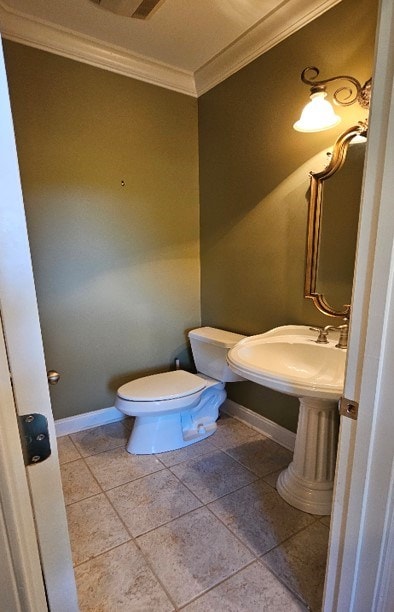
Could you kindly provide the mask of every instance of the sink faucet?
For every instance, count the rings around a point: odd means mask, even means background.
[[[327,344],[329,339],[327,337],[330,330],[339,330],[340,334],[338,342],[335,346],[337,348],[346,349],[348,344],[348,323],[343,324],[343,325],[336,327],[328,325],[324,327],[310,327],[309,329],[312,331],[317,331],[319,334],[315,342]]]

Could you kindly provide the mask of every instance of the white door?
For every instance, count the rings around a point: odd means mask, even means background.
[[[10,573],[14,573],[13,596],[20,598],[20,609],[41,612],[48,608],[53,612],[76,612],[78,608],[58,459],[54,422],[51,409],[27,233],[3,54],[1,48],[0,53],[0,306],[2,325],[0,340],[0,443],[0,538],[7,547]],[[52,453],[46,460],[24,468],[16,417],[32,413],[42,414],[47,418]]]
[[[324,605],[325,612],[392,612],[394,608],[394,499],[393,495],[394,481],[393,459],[394,453],[394,421],[393,400],[394,380],[394,92],[394,4],[392,0],[381,0],[369,130],[352,305],[351,331],[344,396],[359,402],[358,422],[342,417],[336,473],[336,487],[330,534],[330,545]]]

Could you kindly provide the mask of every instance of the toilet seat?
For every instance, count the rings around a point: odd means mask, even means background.
[[[167,415],[195,405],[199,402],[200,396],[209,383],[203,378],[182,370],[169,372],[147,376],[127,383],[119,388],[114,406],[126,414],[134,416],[142,416]]]
[[[202,391],[206,386],[206,381],[194,374],[181,370],[174,371],[146,376],[132,381],[122,386],[118,389],[118,395],[123,399],[130,401],[146,402],[170,400],[180,398]]]

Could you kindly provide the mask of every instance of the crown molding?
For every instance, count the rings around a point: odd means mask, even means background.
[[[123,75],[190,96],[197,97],[205,93],[289,36],[340,2],[342,0],[286,0],[242,36],[194,73],[183,70],[124,50],[104,43],[96,39],[67,30],[61,27],[15,11],[0,0],[0,31],[4,38]]]
[[[2,37],[20,43],[91,65],[191,96],[196,97],[196,92],[193,73],[178,69],[168,65],[134,54],[125,51],[92,38],[69,31],[60,27],[10,10],[0,1],[0,29]]]
[[[200,68],[194,73],[197,96],[200,96],[208,91],[291,35],[343,0],[289,0],[281,4],[280,10],[273,11],[246,33],[209,62]]]

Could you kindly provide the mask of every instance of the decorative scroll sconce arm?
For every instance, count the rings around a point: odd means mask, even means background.
[[[326,84],[339,80],[346,81],[354,86],[343,86],[339,88],[334,92],[333,97],[334,102],[341,106],[349,106],[357,101],[363,109],[369,109],[372,83],[372,78],[368,79],[363,86],[356,78],[349,75],[340,75],[326,79],[316,80],[320,73],[317,67],[311,66],[305,68],[301,74],[301,79],[305,84],[310,85],[314,92],[319,91],[324,91]],[[306,77],[309,72],[309,78]],[[342,95],[346,96],[341,99]]]

